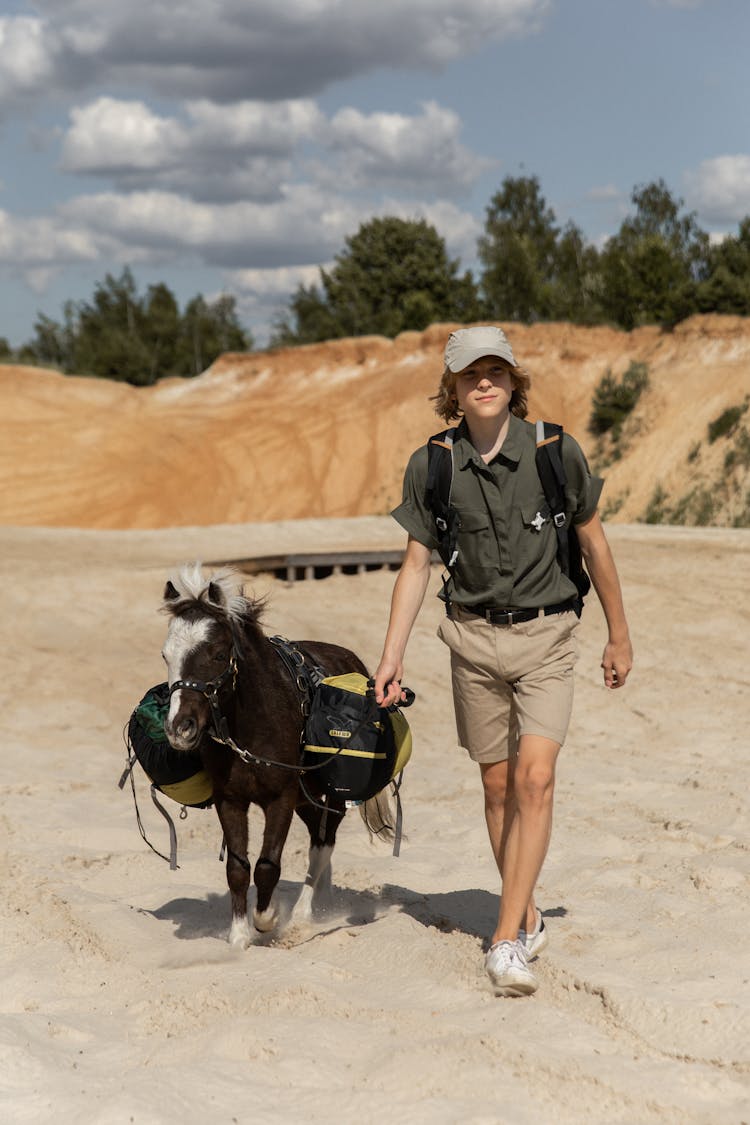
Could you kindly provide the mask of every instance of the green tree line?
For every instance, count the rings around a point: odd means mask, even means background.
[[[587,325],[610,324],[628,330],[646,323],[670,327],[691,314],[711,312],[750,315],[750,215],[742,219],[737,232],[714,244],[662,180],[633,188],[630,211],[615,234],[597,249],[572,221],[561,227],[535,176],[507,177],[489,203],[476,253],[480,267],[477,278],[448,255],[444,240],[430,223],[387,216],[370,219],[349,237],[329,270],[321,269],[318,284],[299,286],[274,324],[271,346],[296,345],[355,335],[380,334],[392,337],[405,330],[422,330],[435,321],[471,322],[483,319],[526,322],[564,320]],[[235,299],[225,295],[210,303],[198,294],[181,312],[169,287],[159,282],[140,294],[128,268],[117,278],[108,274],[89,301],[67,302],[60,323],[40,313],[33,338],[16,353],[0,338],[0,357],[146,385],[165,375],[196,375],[223,351],[251,349],[254,341],[238,322]]]
[[[192,376],[204,371],[223,351],[244,351],[252,347],[252,338],[238,322],[235,297],[226,295],[209,302],[198,294],[180,311],[177,300],[167,285],[160,283],[149,286],[145,294],[139,294],[132,272],[126,268],[118,278],[109,275],[97,285],[91,301],[66,302],[62,322],[57,322],[41,313],[36,319],[34,337],[14,354],[5,340],[0,340],[0,359],[54,367],[64,372],[110,378],[138,385],[149,385],[165,375]]]
[[[632,211],[601,249],[587,242],[582,232],[572,221],[561,227],[543,196],[538,177],[507,177],[487,206],[484,228],[477,249],[481,268],[477,279],[469,271],[460,275],[458,262],[449,258],[443,238],[427,222],[386,217],[369,220],[349,239],[329,271],[321,269],[319,285],[300,285],[275,326],[274,344],[301,344],[342,336],[378,333],[392,336],[406,329],[420,330],[436,320],[470,321],[484,319],[526,322],[564,320],[582,324],[609,324],[628,329],[651,322],[668,327],[699,311],[750,315],[750,215],[741,222],[738,233],[714,244],[662,180],[634,188],[631,197]]]

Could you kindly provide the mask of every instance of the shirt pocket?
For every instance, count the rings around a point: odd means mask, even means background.
[[[456,577],[461,587],[470,590],[485,589],[490,574],[495,575],[499,568],[494,533],[490,527],[490,516],[486,510],[463,509],[460,513],[460,521],[457,540],[458,554],[455,567]]]

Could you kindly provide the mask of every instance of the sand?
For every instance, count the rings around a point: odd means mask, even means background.
[[[575,717],[560,761],[554,836],[538,891],[551,939],[538,964],[539,992],[527,1000],[497,1000],[482,970],[482,949],[494,922],[498,881],[486,839],[476,768],[455,749],[445,650],[434,635],[441,609],[430,596],[410,645],[407,680],[419,697],[410,715],[416,747],[404,784],[407,840],[398,859],[368,838],[356,814],[346,818],[334,858],[335,899],[330,913],[236,953],[225,943],[230,913],[214,811],[193,811],[178,824],[180,869],[172,873],[138,836],[130,794],[116,788],[125,757],[120,731],[143,690],[161,678],[160,648],[166,624],[157,611],[166,574],[182,560],[239,557],[326,542],[389,545],[400,537],[390,520],[370,519],[139,532],[1,530],[3,891],[2,996],[0,1003],[0,1114],[5,1122],[156,1125],[217,1123],[598,1123],[715,1125],[750,1121],[750,1036],[748,663],[750,531],[609,527],[625,590],[638,663],[625,690],[609,694],[601,683],[602,616],[594,599],[584,613]],[[382,641],[393,574],[379,572],[291,585],[261,577],[252,588],[271,594],[266,623],[273,632],[347,642],[373,666]],[[298,894],[305,867],[306,833],[295,823],[286,846],[280,891],[288,908]],[[166,834],[141,778],[138,786],[147,833],[162,848]],[[251,856],[259,838],[260,820],[251,816]]]

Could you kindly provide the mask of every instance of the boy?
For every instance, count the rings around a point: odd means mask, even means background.
[[[448,586],[447,615],[437,632],[451,652],[452,686],[459,742],[479,765],[484,792],[487,829],[502,881],[501,909],[484,963],[498,996],[533,994],[538,984],[528,964],[547,945],[547,933],[532,894],[549,845],[556,760],[568,728],[572,704],[577,624],[575,584],[561,571],[557,556],[557,540],[535,464],[535,428],[525,420],[530,379],[516,363],[510,344],[500,328],[483,326],[453,331],[445,348],[445,368],[435,407],[446,422],[462,416],[455,438],[451,503],[459,512],[458,553]],[[431,554],[438,544],[435,518],[426,503],[427,446],[412,454],[404,479],[403,503],[392,513],[409,534],[406,551],[394,588],[388,629],[375,680],[376,699],[385,706],[400,699],[405,648],[429,581]],[[606,687],[623,687],[632,665],[632,653],[617,572],[596,508],[603,481],[592,476],[579,445],[566,433],[561,444],[566,475],[566,507],[576,527],[584,561],[606,616],[609,634],[602,662]]]

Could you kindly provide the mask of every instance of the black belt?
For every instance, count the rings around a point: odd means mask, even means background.
[[[540,608],[528,609],[520,609],[510,608],[502,609],[493,607],[460,605],[460,609],[470,614],[482,617],[491,624],[506,625],[528,621],[540,616],[552,615],[566,612],[575,608],[575,603],[569,600],[565,602]]]

